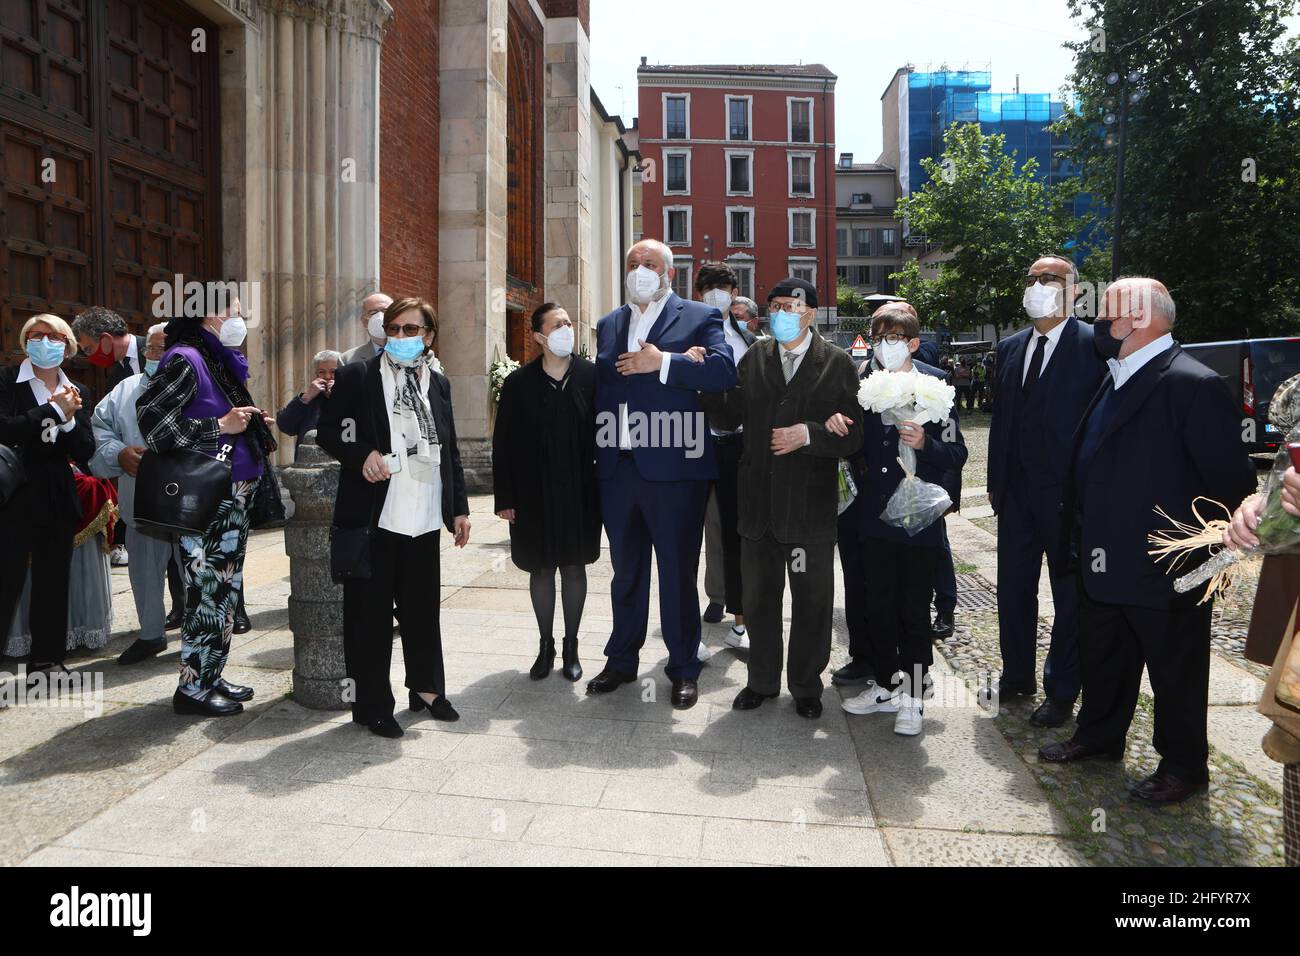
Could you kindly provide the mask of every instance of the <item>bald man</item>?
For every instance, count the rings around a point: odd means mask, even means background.
[[[373,292],[362,300],[359,316],[359,321],[367,340],[360,345],[343,353],[341,363],[345,365],[357,361],[367,361],[383,350],[387,337],[383,330],[383,313],[393,301],[391,297],[381,292]]]
[[[1062,509],[1072,555],[1077,555],[1081,582],[1079,642],[1082,678],[1082,704],[1072,738],[1040,748],[1040,760],[1063,763],[1098,757],[1117,760],[1123,756],[1145,664],[1154,696],[1154,746],[1161,758],[1156,771],[1131,789],[1132,797],[1152,804],[1178,802],[1205,788],[1208,780],[1207,710],[1212,602],[1197,603],[1201,593],[1177,594],[1167,567],[1150,556],[1148,534],[1171,527],[1156,511],[1158,507],[1174,520],[1191,522],[1193,501],[1204,496],[1233,509],[1256,488],[1255,472],[1244,443],[1242,418],[1223,379],[1185,353],[1171,337],[1177,308],[1166,287],[1152,278],[1127,278],[1114,283],[1104,292],[1094,340],[1109,370],[1078,431]]]

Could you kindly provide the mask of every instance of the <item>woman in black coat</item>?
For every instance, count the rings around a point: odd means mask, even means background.
[[[595,363],[573,354],[574,328],[566,311],[555,303],[545,303],[531,315],[532,334],[543,354],[507,377],[502,389],[493,439],[493,470],[496,514],[510,523],[512,558],[517,567],[530,573],[530,594],[540,633],[539,654],[529,673],[534,680],[549,675],[555,656],[553,634],[556,570],[560,571],[565,633],[562,648],[563,675],[574,682],[583,676],[578,659],[578,632],[586,594],[586,567],[599,557],[601,521],[595,466]]]
[[[26,478],[0,509],[0,632],[7,635],[25,580],[30,559],[32,586],[29,619],[32,642],[27,674],[29,679],[61,668],[67,649],[69,578],[74,536],[82,511],[69,460],[75,460],[85,469],[94,449],[93,433],[79,392],[60,369],[63,362],[77,350],[69,325],[55,315],[35,315],[26,322],[20,334],[27,357],[20,365],[0,368],[0,442],[14,451]]]

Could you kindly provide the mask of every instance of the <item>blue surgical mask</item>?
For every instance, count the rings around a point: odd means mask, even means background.
[[[148,359],[145,361],[144,372],[145,375],[150,377],[156,374],[160,360],[154,359]]]
[[[786,344],[798,338],[802,331],[799,314],[783,310],[770,313],[769,318],[770,329],[774,338],[781,344]]]
[[[63,362],[65,354],[65,342],[45,338],[29,339],[25,344],[25,351],[34,366],[43,369],[50,369],[59,367]]]
[[[385,344],[384,349],[394,361],[402,363],[411,363],[425,351],[425,342],[421,336],[399,338],[388,338]]]

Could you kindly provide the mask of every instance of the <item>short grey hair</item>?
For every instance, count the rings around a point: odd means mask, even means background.
[[[157,324],[150,326],[146,333],[146,339],[158,333],[165,333],[167,323],[157,323]]]
[[[1139,300],[1149,303],[1152,311],[1167,320],[1171,328],[1176,322],[1176,304],[1172,296],[1165,288],[1162,283],[1152,277],[1144,276],[1125,275],[1116,279],[1112,285],[1127,282],[1140,284]]]
[[[342,356],[339,351],[328,349],[320,351],[313,356],[313,365],[317,365],[326,361],[332,361],[338,364],[342,364]]]
[[[674,268],[674,259],[672,249],[666,244],[659,240],[651,238],[644,238],[633,245],[648,244],[655,248],[659,253],[664,265],[665,270]],[[627,256],[625,256],[625,266],[631,251],[630,247]]]
[[[118,337],[128,334],[129,330],[125,320],[113,310],[100,306],[92,306],[76,316],[70,326],[74,336],[85,336],[96,341],[105,333]]]
[[[739,304],[746,309],[752,319],[759,317],[759,308],[756,302],[750,298],[742,296],[736,296],[733,300],[733,304]]]

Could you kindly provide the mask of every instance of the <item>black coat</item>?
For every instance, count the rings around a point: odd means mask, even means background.
[[[854,364],[843,350],[830,346],[813,329],[811,343],[788,385],[785,381],[778,352],[783,347],[772,337],[757,342],[746,352],[739,365],[737,386],[724,393],[704,393],[700,397],[716,429],[731,431],[743,424],[745,439],[738,475],[739,498],[738,527],[740,535],[755,541],[770,533],[779,543],[826,544],[836,541],[838,498],[838,461],[860,449],[862,438],[860,409],[856,400],[858,380]],[[770,447],[772,429],[807,423],[811,443],[789,454],[776,457]],[[825,420],[838,411],[854,422],[845,438],[826,430]]]
[[[342,528],[377,527],[390,483],[386,481],[371,483],[362,475],[362,465],[373,450],[387,455],[392,452],[389,422],[379,363],[382,355],[369,360],[339,367],[329,401],[325,405],[317,426],[317,443],[342,463],[334,516],[335,525]],[[428,398],[441,444],[440,466],[442,494],[441,510],[444,524],[449,531],[454,531],[454,517],[470,513],[464,476],[456,438],[449,382],[442,374],[435,372],[431,376]]]
[[[1150,360],[1111,397],[1117,404],[1088,469],[1082,496],[1075,482],[1075,466],[1092,410],[1104,394],[1112,390],[1112,377],[1107,373],[1077,432],[1064,488],[1063,529],[1088,596],[1096,602],[1168,609],[1175,600],[1199,600],[1199,591],[1178,597],[1165,561],[1158,565],[1148,553],[1150,532],[1169,529],[1169,522],[1154,513],[1157,506],[1178,521],[1191,521],[1193,499],[1203,495],[1233,510],[1257,487],[1255,471],[1242,438],[1241,416],[1222,377],[1174,346]],[[1192,571],[1207,555],[1203,552],[1190,556],[1183,569]],[[1201,514],[1222,517],[1215,509]]]
[[[88,461],[94,451],[94,441],[88,412],[81,410],[75,415],[76,427],[66,432],[59,430],[50,432],[51,423],[61,423],[57,410],[49,403],[38,405],[29,383],[17,383],[20,366],[0,367],[0,442],[14,449],[23,461],[26,481],[0,509],[0,533],[22,532],[32,528],[52,528],[71,533],[81,518],[81,507],[69,461],[74,461],[89,474]],[[54,441],[42,440],[47,434],[53,434]]]
[[[509,374],[503,386],[494,429],[492,451],[495,510],[516,509],[516,520],[510,527],[512,561],[522,570],[530,571],[570,564],[590,564],[599,557],[601,524],[599,490],[595,466],[596,423],[594,401],[596,370],[593,362],[574,355],[568,380],[561,392],[553,392],[539,357]],[[557,531],[549,526],[557,521],[565,526]]]
[[[106,393],[111,390],[122,381],[138,372],[130,364],[128,357],[115,362],[106,371]],[[137,348],[137,358],[140,364],[140,372],[144,371],[146,345],[146,336],[139,335],[135,337]]]

